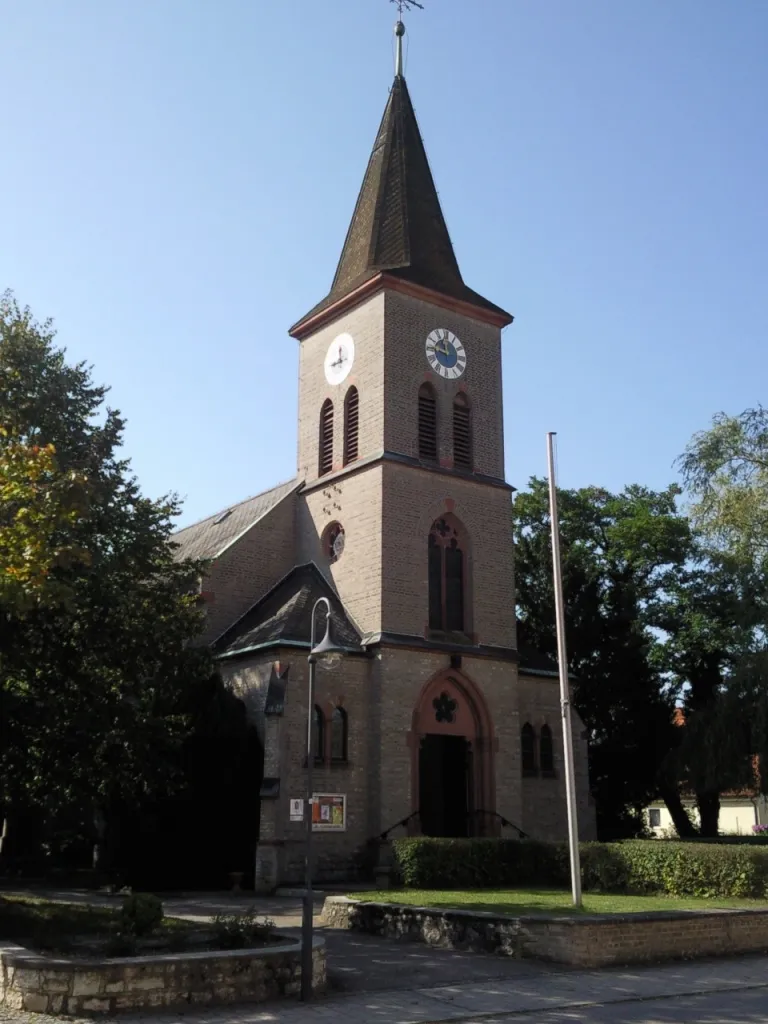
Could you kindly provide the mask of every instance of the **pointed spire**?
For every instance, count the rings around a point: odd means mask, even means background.
[[[378,277],[396,278],[485,311],[501,323],[511,323],[512,316],[464,284],[445,221],[404,76],[402,60],[403,22],[399,19],[395,27],[396,45],[396,73],[338,265],[330,293],[291,329],[291,334],[301,335],[308,324],[330,307]]]

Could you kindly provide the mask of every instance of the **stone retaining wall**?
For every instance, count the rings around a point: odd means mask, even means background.
[[[301,947],[298,941],[259,949],[150,956],[101,960],[72,960],[38,955],[17,946],[3,945],[0,949],[0,1004],[8,1008],[55,1014],[79,1015],[110,1014],[121,1011],[241,1002],[258,1002],[299,994],[301,973]],[[313,952],[313,985],[316,991],[324,991],[326,986],[326,952],[323,939],[316,937]]]
[[[768,910],[730,910],[657,912],[620,915],[546,916],[514,917],[474,911],[448,910],[352,900],[345,897],[328,897],[324,903],[323,919],[329,927],[354,930],[386,937],[425,942],[430,945],[519,957],[530,957],[586,968],[669,959],[725,955],[768,951]]]

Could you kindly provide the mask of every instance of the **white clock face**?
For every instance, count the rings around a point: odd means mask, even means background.
[[[446,329],[441,328],[432,331],[427,337],[425,348],[427,360],[434,372],[446,379],[456,379],[462,376],[466,367],[467,357],[463,344],[453,333]]]
[[[345,333],[336,337],[329,347],[324,363],[324,369],[327,382],[331,385],[337,385],[343,382],[351,370],[354,359],[354,340],[350,334]]]

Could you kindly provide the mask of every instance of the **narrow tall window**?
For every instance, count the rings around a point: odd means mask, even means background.
[[[343,459],[344,465],[356,460],[358,456],[359,412],[359,394],[357,388],[352,385],[347,392],[344,405],[344,448]]]
[[[461,632],[465,630],[464,586],[464,553],[460,545],[457,528],[448,520],[440,519],[434,523],[429,535],[428,550],[429,629]]]
[[[537,773],[536,758],[536,743],[534,730],[530,723],[525,723],[521,730],[521,740],[522,772],[523,776],[535,776]]]
[[[314,757],[315,761],[321,762],[325,760],[325,716],[322,710],[319,706],[315,705],[313,712],[313,732],[312,741]]]
[[[549,776],[554,776],[554,749],[552,732],[550,727],[546,724],[541,727],[539,746],[539,764],[542,775]]]
[[[437,441],[437,405],[435,393],[430,384],[424,383],[419,390],[418,397],[418,437],[419,457],[424,460],[437,461],[438,448]]]
[[[330,399],[326,399],[321,408],[320,419],[319,444],[319,475],[324,475],[331,471],[333,463],[333,404]]]
[[[338,706],[334,708],[331,723],[331,757],[332,761],[341,762],[347,760],[348,735],[348,719],[346,711],[342,707]]]
[[[453,445],[454,465],[458,468],[470,470],[472,465],[471,413],[468,399],[463,393],[459,393],[454,400],[453,411]]]

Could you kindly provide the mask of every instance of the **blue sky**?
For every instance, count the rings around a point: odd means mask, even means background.
[[[5,97],[0,187],[3,200],[0,288],[9,287],[41,318],[53,316],[71,359],[87,359],[129,421],[125,446],[147,494],[180,492],[188,522],[292,476],[295,470],[297,345],[286,330],[328,290],[393,74],[391,31],[395,9],[384,0],[262,2],[245,0],[4,0],[0,41],[0,93]],[[504,335],[504,376],[507,477],[516,487],[546,472],[545,432],[558,430],[561,485],[665,485],[676,477],[672,464],[690,436],[720,410],[735,412],[764,400],[768,363],[765,320],[768,243],[767,4],[762,0],[487,0],[425,0],[427,10],[409,15],[406,75],[465,281],[517,316]]]

